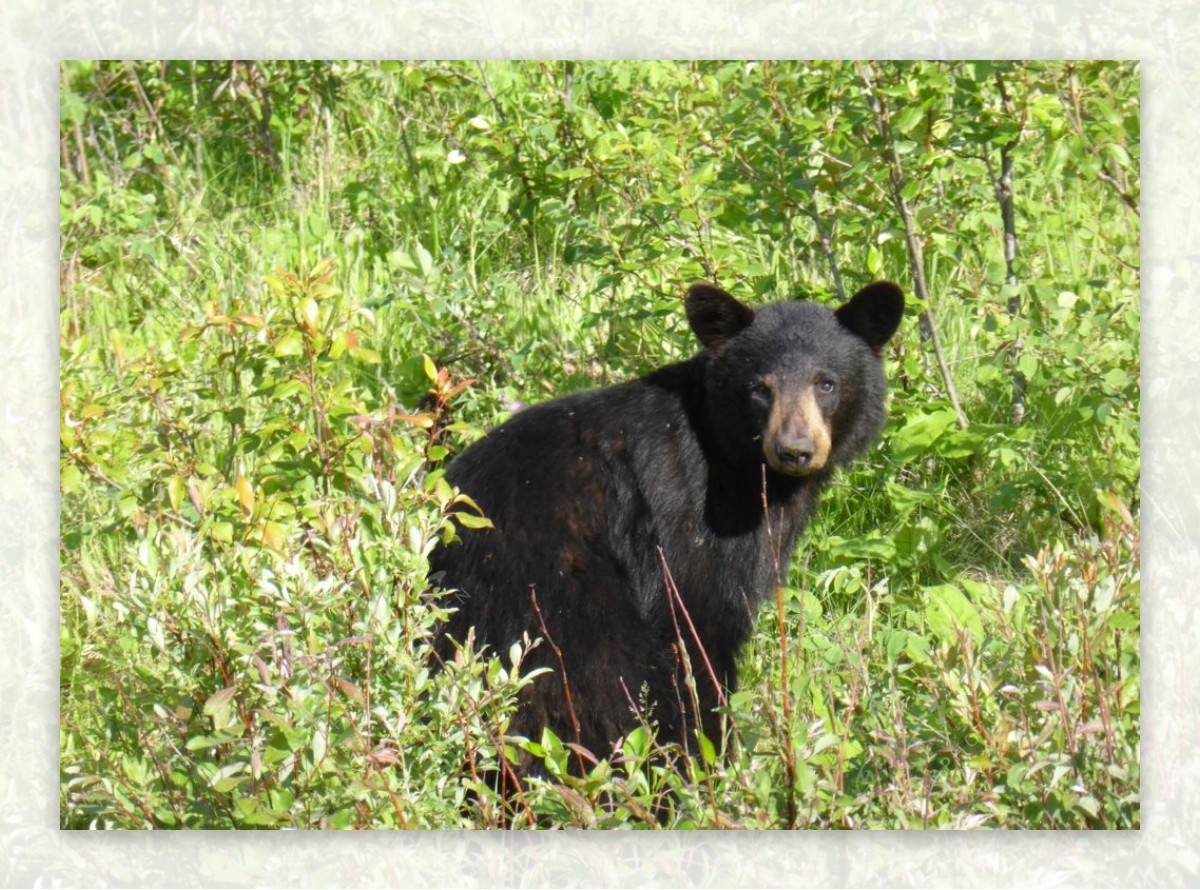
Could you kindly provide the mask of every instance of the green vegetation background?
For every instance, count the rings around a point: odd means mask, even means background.
[[[61,823],[63,827],[1138,827],[1139,805],[1139,83],[1136,63],[499,63],[65,62],[61,69]],[[620,756],[572,777],[563,740],[504,738],[523,653],[465,653],[446,671],[431,675],[425,644],[441,608],[422,578],[429,548],[473,516],[440,477],[447,458],[523,404],[624,379],[693,352],[679,297],[692,280],[715,280],[749,302],[800,296],[831,302],[879,276],[902,282],[913,308],[887,355],[892,419],[877,448],[837,480],[802,542],[789,582],[762,614],[728,710],[726,737],[657,759],[652,732],[634,731]],[[501,801],[480,777],[518,744],[544,759],[552,777]]]

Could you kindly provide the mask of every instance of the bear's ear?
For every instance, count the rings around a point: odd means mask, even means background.
[[[690,327],[704,346],[714,352],[719,351],[726,341],[750,325],[755,315],[754,311],[718,287],[707,283],[697,283],[690,287],[685,299],[686,312]]]
[[[868,285],[859,291],[845,304],[834,312],[842,326],[866,342],[875,354],[879,355],[883,347],[896,331],[903,316],[904,296],[900,288],[891,282],[879,281]]]

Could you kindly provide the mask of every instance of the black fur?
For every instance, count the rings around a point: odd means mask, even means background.
[[[558,657],[546,642],[534,650],[527,665],[553,669],[528,687],[511,731],[537,740],[544,725],[602,757],[637,721],[630,702],[649,702],[662,739],[682,741],[699,720],[710,738],[717,739],[712,710],[719,700],[707,664],[725,689],[734,686],[736,654],[751,632],[756,607],[775,587],[778,572],[786,578],[788,559],[832,469],[865,450],[884,424],[885,385],[879,352],[899,324],[904,299],[895,284],[871,284],[835,313],[823,305],[801,302],[775,303],[753,311],[712,285],[695,285],[687,299],[688,320],[705,348],[698,356],[621,385],[572,395],[526,409],[464,451],[449,467],[448,478],[473,498],[494,523],[494,529],[461,531],[461,542],[438,547],[431,556],[431,581],[457,593],[439,645],[443,658],[476,627],[476,640],[502,653],[523,636],[549,637],[561,652],[571,698],[568,706]],[[804,394],[816,405],[832,444],[825,465],[782,474],[764,464],[771,410],[782,411]],[[684,686],[676,644],[684,639],[701,704],[697,715]],[[684,611],[668,596],[664,563],[681,597]],[[764,478],[769,517],[764,522]]]

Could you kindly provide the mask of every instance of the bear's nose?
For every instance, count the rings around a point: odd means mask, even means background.
[[[814,446],[812,441],[808,436],[793,440],[776,442],[776,455],[780,463],[799,469],[805,469],[811,462],[814,455]]]

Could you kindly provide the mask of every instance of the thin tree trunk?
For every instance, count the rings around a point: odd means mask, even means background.
[[[1015,265],[1017,250],[1013,171],[1013,150],[1019,142],[1021,129],[1012,139],[1000,148],[1001,161],[999,179],[993,177],[993,184],[1001,212],[1004,231],[1004,253],[1006,268],[1006,282],[1010,291],[1007,306],[1008,315],[1014,320],[1020,317],[1021,299]],[[1010,365],[1012,376],[1012,395],[1011,414],[1012,424],[1019,425],[1023,423],[1026,413],[1026,390],[1027,382],[1019,367],[1019,362],[1023,347],[1023,338],[1018,334],[1010,350]],[[1016,115],[999,71],[995,78],[1004,111],[1015,119]],[[1023,112],[1019,123],[1023,129]],[[992,170],[989,158],[989,174]]]
[[[889,171],[889,181],[892,201],[902,221],[914,280],[914,291],[925,307],[920,316],[922,335],[932,346],[945,388],[960,427],[965,430],[969,424],[961,405],[953,379],[941,345],[924,270],[923,245],[903,194],[905,181],[900,159],[890,134],[890,116],[885,100],[875,93],[871,78],[860,62],[854,64],[866,88],[866,99],[875,116],[876,128],[881,140]],[[872,62],[872,69],[877,73],[877,66]]]

